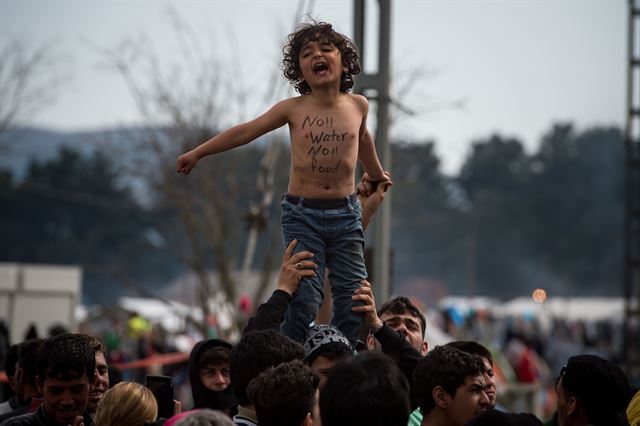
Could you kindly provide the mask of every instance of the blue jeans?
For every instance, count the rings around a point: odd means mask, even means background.
[[[364,234],[361,218],[362,213],[359,201],[356,196],[345,197],[342,207],[326,209],[305,207],[304,197],[300,197],[297,203],[290,202],[285,195],[281,203],[281,223],[285,247],[295,238],[298,242],[293,252],[308,250],[314,254],[313,260],[318,266],[315,277],[308,277],[301,280],[299,287],[287,309],[281,329],[284,334],[298,342],[304,342],[309,325],[313,322],[323,300],[323,280],[325,266],[329,268],[329,274],[333,303],[333,312],[332,325],[336,326],[349,340],[355,349],[361,327],[363,315],[352,311],[354,291],[361,286],[361,280],[367,277],[364,261]]]

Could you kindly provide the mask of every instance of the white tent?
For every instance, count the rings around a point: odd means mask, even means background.
[[[607,320],[612,320],[617,322],[622,321],[624,313],[624,299],[620,297],[602,297],[566,298],[556,297],[547,299],[544,303],[537,303],[530,298],[520,297],[495,307],[495,313],[502,316],[513,316],[532,315],[538,317],[550,318],[554,317],[569,320],[594,321]]]

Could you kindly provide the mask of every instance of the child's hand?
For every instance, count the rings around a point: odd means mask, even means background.
[[[390,173],[384,170],[383,175],[380,179],[374,179],[366,172],[362,175],[361,182],[357,186],[357,192],[362,196],[366,198],[370,196],[377,191],[379,184],[382,184],[383,188],[383,192],[386,192],[393,184],[390,178]]]
[[[378,183],[379,184],[384,184],[385,186],[385,192],[390,186],[394,185],[393,184],[390,177],[390,173],[387,171],[383,171],[383,175],[376,178],[376,179],[371,178],[375,183],[377,188]],[[374,190],[376,189],[375,187]]]
[[[192,169],[197,165],[198,159],[196,155],[191,151],[190,151],[178,157],[176,167],[176,171],[179,173],[189,174]]]

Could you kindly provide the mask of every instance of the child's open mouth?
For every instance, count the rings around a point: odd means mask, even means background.
[[[314,64],[312,68],[313,72],[317,75],[321,75],[325,73],[328,69],[328,65],[327,64],[323,62],[319,62],[319,63]]]

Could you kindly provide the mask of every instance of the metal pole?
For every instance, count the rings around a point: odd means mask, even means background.
[[[383,167],[390,169],[391,165],[391,150],[388,138],[389,122],[389,103],[390,99],[389,92],[390,66],[391,0],[379,0],[379,23],[380,27],[379,36],[378,83],[376,147]],[[391,212],[391,193],[389,193],[380,207],[377,217],[374,221],[375,249],[373,256],[373,280],[376,298],[381,301],[385,301],[389,299],[391,291],[390,278],[390,234]]]
[[[365,19],[365,0],[354,0],[354,41],[356,45],[359,49],[360,59],[360,63],[362,67],[364,74],[364,61],[365,53],[364,49]],[[357,81],[356,83],[356,91],[360,92],[359,91]]]
[[[627,119],[625,130],[625,211],[624,227],[625,231],[624,256],[624,286],[625,306],[623,351],[625,367],[629,376],[633,378],[640,377],[640,349],[639,345],[640,311],[640,130],[640,98],[638,98],[638,81],[640,77],[640,36],[637,32],[640,21],[640,0],[629,0],[627,86],[627,97],[626,101]]]
[[[391,167],[391,150],[388,139],[389,115],[390,46],[391,30],[391,0],[378,0],[379,23],[378,50],[378,71],[373,74],[362,73],[357,80],[356,91],[360,93],[368,89],[375,89],[376,95],[370,98],[376,102],[376,115],[377,121],[375,137],[376,148],[382,164],[389,171]],[[372,267],[370,271],[370,281],[372,282],[375,296],[378,300],[385,301],[390,297],[390,280],[391,276],[390,259],[390,230],[391,206],[390,195],[387,199],[381,205],[372,225],[373,241]],[[365,48],[365,0],[354,0],[354,41],[361,51],[359,56],[364,67]]]

